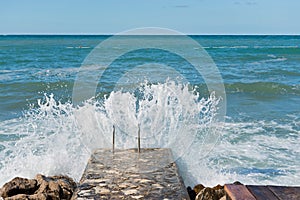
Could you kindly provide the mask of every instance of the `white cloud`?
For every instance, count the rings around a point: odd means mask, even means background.
[[[246,5],[250,6],[258,4],[257,0],[238,0],[234,1],[234,4],[237,5]]]
[[[190,6],[188,5],[176,5],[173,7],[180,8],[188,8]]]

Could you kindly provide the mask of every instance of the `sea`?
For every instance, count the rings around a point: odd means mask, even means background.
[[[247,184],[300,185],[300,36],[276,35],[196,35],[185,36],[199,47],[192,47],[181,45],[181,37],[171,39],[171,44],[180,44],[166,49],[152,48],[124,49],[124,41],[142,36],[124,36],[105,46],[113,36],[109,35],[0,35],[0,186],[16,176],[32,178],[39,173],[50,175],[62,174],[67,175],[79,181],[92,151],[97,148],[112,148],[112,133],[115,128],[116,138],[115,148],[137,148],[137,132],[141,134],[141,148],[170,148],[186,185],[193,186],[200,183],[210,186],[238,181]],[[202,72],[189,61],[194,61],[200,51],[211,62],[221,77],[222,96],[210,86]],[[169,40],[170,36],[159,36],[146,36],[161,44]],[[79,76],[85,71],[90,71],[89,75],[83,78]],[[183,52],[189,50],[182,56],[175,52]],[[98,62],[91,62],[91,58],[97,58]],[[107,65],[106,59],[113,61]],[[137,46],[142,47],[143,41]]]

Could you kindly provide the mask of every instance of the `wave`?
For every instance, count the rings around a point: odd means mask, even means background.
[[[298,49],[300,46],[292,45],[294,46],[253,46],[241,45],[239,46],[205,46],[202,48],[207,49]]]
[[[0,184],[2,184],[15,176],[32,177],[37,173],[42,173],[47,175],[60,174],[66,174],[79,181],[91,152],[96,148],[111,148],[112,134],[112,126],[116,126],[116,148],[136,148],[136,134],[139,127],[141,132],[141,144],[143,148],[151,147],[172,148],[174,160],[181,159],[191,172],[192,163],[187,162],[186,157],[190,157],[189,152],[191,144],[198,146],[196,157],[203,157],[213,147],[209,144],[219,137],[218,127],[211,126],[216,122],[215,118],[219,101],[213,94],[206,98],[201,98],[197,92],[190,90],[188,85],[182,85],[169,81],[163,84],[142,84],[139,90],[131,93],[119,91],[113,92],[108,96],[100,100],[88,100],[81,106],[76,107],[70,103],[62,103],[55,100],[54,95],[46,95],[43,100],[38,100],[37,106],[31,105],[21,118],[8,120],[0,122],[0,135],[6,135],[0,139],[0,174],[1,172]],[[205,148],[200,144],[206,144]],[[196,182],[200,182],[200,176]]]
[[[200,183],[210,186],[232,182],[238,180],[246,184],[279,184],[294,185],[299,184],[300,177],[299,164],[299,141],[300,131],[299,115],[284,116],[285,121],[280,120],[276,121],[255,121],[237,122],[228,117],[225,123],[213,121],[219,101],[213,96],[202,98],[187,85],[177,85],[172,82],[162,84],[149,85],[143,84],[139,91],[134,93],[116,91],[99,101],[89,100],[80,107],[76,107],[70,103],[62,103],[56,100],[53,95],[45,95],[43,100],[39,100],[36,106],[31,105],[21,118],[8,120],[0,122],[0,171],[2,175],[0,179],[0,185],[7,181],[15,176],[32,177],[37,173],[43,173],[47,175],[60,174],[66,174],[79,181],[92,149],[102,147],[111,148],[111,138],[112,126],[116,124],[116,148],[128,148],[137,147],[135,138],[139,125],[142,135],[142,147],[163,147],[172,149],[182,175],[186,185],[194,185]],[[207,144],[205,138],[216,131],[218,137],[222,129],[220,140],[213,147]],[[212,148],[209,154],[206,148]],[[196,133],[197,137],[193,137]]]
[[[70,49],[88,49],[92,47],[87,46],[68,46],[65,48]]]
[[[289,85],[280,83],[270,82],[261,82],[245,83],[238,82],[234,83],[226,83],[225,86],[227,92],[232,93],[252,93],[257,94],[276,95],[291,94],[300,95],[300,85]]]
[[[282,57],[278,57],[274,56],[274,57],[269,56],[269,55],[267,56],[271,58],[269,59],[265,59],[258,61],[251,62],[250,65],[259,65],[267,63],[272,63],[283,62],[288,60],[287,58],[283,56]]]
[[[0,74],[0,82],[9,81],[13,80],[13,77],[9,75],[5,74]]]
[[[249,46],[245,46],[241,45],[243,46],[206,46],[202,48],[207,49],[211,49],[209,48],[214,49],[243,49],[252,48]]]
[[[300,147],[299,138],[300,130],[297,124],[299,124],[299,116],[285,116],[286,121],[267,121],[263,120],[257,121],[235,122],[230,118],[225,122],[220,144],[215,148],[207,164],[211,168],[218,174],[213,176],[218,176],[222,183],[231,182],[238,180],[245,184],[278,184],[295,185],[299,184],[300,172],[298,168],[299,164]],[[209,177],[207,177],[207,181],[210,182]]]
[[[261,72],[256,72],[257,75],[261,76],[261,75],[265,77],[270,76],[268,77],[273,76],[279,76],[283,77],[288,76],[290,80],[293,77],[298,77],[300,76],[300,72],[296,71],[296,68],[295,70],[291,69],[287,69],[281,68],[283,69],[273,69],[265,70]]]
[[[296,49],[300,47],[296,45],[291,45],[293,46],[255,46],[252,48],[258,49],[262,49],[260,48],[266,49],[264,48],[269,49]]]
[[[288,59],[284,57],[280,57],[278,58],[268,59],[261,62],[280,62],[285,61]]]

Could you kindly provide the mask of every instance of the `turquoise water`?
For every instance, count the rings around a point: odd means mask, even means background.
[[[222,76],[226,90],[227,102],[227,108],[226,117],[220,139],[211,153],[203,159],[198,159],[192,155],[195,165],[188,161],[182,164],[181,171],[188,171],[183,175],[186,182],[190,184],[200,182],[210,185],[238,180],[246,183],[299,185],[300,175],[300,63],[300,36],[190,36],[204,48],[214,61]],[[72,96],[73,86],[80,67],[84,60],[95,47],[110,36],[0,36],[0,155],[1,159],[0,166],[1,174],[8,174],[1,179],[1,183],[16,175],[31,176],[37,172],[52,173],[80,174],[88,156],[87,152],[81,150],[85,148],[79,137],[73,136],[80,132],[72,115],[74,108],[72,104]],[[159,66],[154,70],[151,66],[151,62],[163,62],[173,66],[188,79],[190,89],[196,87],[201,97],[207,97],[208,93],[202,77],[196,74],[189,68],[189,64],[180,58],[162,51],[145,49],[121,57],[114,63],[111,71],[107,70],[97,88],[96,98],[98,102],[104,101],[104,96],[109,95],[113,89],[113,84],[123,71],[129,67],[149,63],[148,67],[140,68],[139,74],[154,74],[158,80],[163,81],[166,76],[159,77],[160,72],[165,70],[164,66]],[[120,82],[122,88],[128,88],[133,87],[130,77],[127,81]],[[78,159],[82,160],[76,169],[69,163],[74,163]],[[34,163],[41,159],[48,165]],[[107,50],[113,52],[116,46]],[[140,76],[141,82],[144,77]],[[42,103],[38,103],[40,98]],[[98,123],[107,123],[103,121]]]

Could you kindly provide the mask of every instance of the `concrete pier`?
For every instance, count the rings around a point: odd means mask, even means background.
[[[117,150],[112,151],[111,149],[97,149],[91,156],[84,173],[80,182],[79,189],[74,199],[156,199],[189,199],[186,189],[180,176],[176,165],[173,161],[170,149],[141,149],[139,154],[137,149]]]

